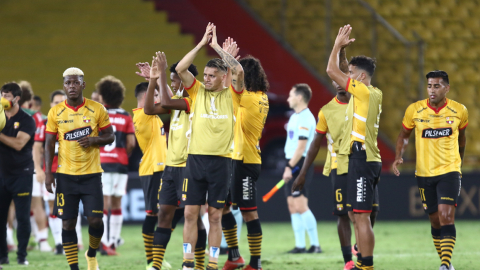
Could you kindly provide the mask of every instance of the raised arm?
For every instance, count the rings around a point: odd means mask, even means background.
[[[152,61],[152,65],[150,69],[149,80],[149,85],[148,85],[145,99],[144,110],[145,114],[149,115],[168,114],[169,110],[166,109],[161,106],[161,102],[156,104],[155,103],[155,89],[162,70],[159,66],[155,56],[154,56]],[[165,73],[165,69],[163,69],[163,73]],[[160,99],[163,100],[163,98]]]
[[[188,87],[193,84],[195,77],[187,70],[192,63],[200,49],[208,43],[212,36],[212,30],[214,26],[212,22],[207,25],[206,31],[201,41],[197,45],[197,46],[184,56],[184,58],[177,64],[176,71],[178,75],[182,81],[184,86]]]
[[[403,164],[403,155],[408,144],[410,135],[413,129],[408,129],[404,127],[402,127],[402,129],[397,139],[396,146],[396,154],[394,163],[392,164],[392,168],[395,175],[399,177],[400,173],[397,167],[398,165]]]
[[[339,54],[339,62],[340,60],[339,66],[340,70],[344,73],[348,74],[348,62],[346,54],[346,47],[342,47]]]
[[[347,83],[349,78],[347,74],[343,73],[340,68],[339,54],[342,48],[343,48],[354,42],[355,39],[350,39],[349,36],[352,29],[349,24],[340,29],[330,56],[326,71],[329,77],[333,80],[343,88],[347,90]]]
[[[225,41],[222,46],[223,50],[225,51],[234,57],[238,61],[240,57],[238,54],[239,50],[239,49],[236,43],[232,38],[228,37]],[[227,77],[226,76],[224,87],[227,87],[231,85],[232,83],[232,72],[230,68],[228,68]]]
[[[217,42],[216,30],[216,26],[214,26],[213,29],[212,41],[210,45],[219,55],[226,63],[230,69],[232,73],[232,86],[236,91],[241,92],[244,88],[244,72],[243,68],[240,63],[236,60],[234,56],[223,50],[221,46]]]
[[[157,52],[156,57],[154,61],[157,66],[158,64],[159,70],[159,80],[160,84],[159,86],[160,90],[161,106],[163,109],[172,110],[172,109],[177,110],[183,110],[188,111],[189,109],[187,102],[183,99],[173,99],[168,95],[168,91],[167,76],[166,69],[168,66],[166,56],[164,52]]]

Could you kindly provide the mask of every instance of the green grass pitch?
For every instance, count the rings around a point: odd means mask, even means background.
[[[399,269],[403,270],[414,269],[438,269],[440,262],[433,245],[429,222],[425,221],[399,222],[378,221],[374,229],[376,240],[376,245],[374,255],[375,269]],[[313,254],[292,255],[284,253],[294,246],[293,232],[289,223],[263,223],[262,265],[264,270],[276,269],[343,269],[343,260],[337,235],[335,222],[318,222],[318,228],[320,243],[323,250],[323,254]],[[126,243],[118,249],[119,255],[114,257],[98,256],[100,270],[119,269],[145,269],[145,258],[140,225],[124,225],[122,235]],[[457,239],[452,262],[457,270],[468,269],[479,269],[480,249],[478,243],[480,232],[480,223],[476,221],[460,221],[456,223],[457,233]],[[17,269],[39,269],[44,270],[69,269],[65,257],[37,251],[30,251],[28,257],[30,263],[28,267],[16,265],[16,254],[9,253],[11,265],[4,265],[4,270]],[[182,226],[179,227],[174,231],[165,256],[166,260],[172,265],[172,269],[181,269],[182,257]],[[240,251],[248,264],[249,255],[245,224],[242,229],[242,237],[240,243]],[[79,254],[80,269],[87,269],[83,250]],[[88,245],[87,227],[83,227],[83,238],[84,244]],[[220,270],[227,257],[221,255],[219,264]],[[49,241],[53,247],[51,235]]]

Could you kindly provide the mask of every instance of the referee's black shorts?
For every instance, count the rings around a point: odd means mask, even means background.
[[[295,198],[300,196],[303,195],[308,198],[308,189],[310,185],[314,172],[314,166],[310,166],[310,167],[307,172],[305,179],[305,184],[302,190],[298,191],[299,190],[292,192],[292,187],[293,183],[298,176],[305,160],[305,159],[306,158],[302,157],[294,168],[294,170],[296,170],[292,175],[292,179],[287,183],[284,186],[285,195],[286,197],[291,196]],[[291,160],[287,160],[288,163]]]
[[[101,178],[101,173],[82,175],[73,175],[57,173],[56,180],[55,199],[54,210],[53,214],[61,219],[72,219],[77,218],[78,214],[80,200],[82,201],[84,209],[84,215],[90,217],[103,217],[103,194]]]
[[[352,152],[349,157],[348,180],[347,203],[347,209],[354,212],[361,213],[373,212],[374,201],[377,196],[378,199],[378,191],[376,187],[380,178],[382,163],[380,162],[367,162],[366,150],[362,150],[361,143],[355,141],[352,148]],[[356,147],[356,144],[360,144],[360,147]]]
[[[461,187],[461,177],[459,172],[450,172],[445,174],[431,177],[416,177],[421,198],[424,210],[428,214],[434,213],[438,211],[438,205],[441,204],[453,205],[457,206],[457,200],[460,193]]]

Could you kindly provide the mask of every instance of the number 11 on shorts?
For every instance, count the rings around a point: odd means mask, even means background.
[[[188,184],[188,178],[184,178],[182,190],[183,192],[187,192]]]
[[[426,201],[425,194],[425,189],[423,188],[419,188],[420,196],[422,201]]]

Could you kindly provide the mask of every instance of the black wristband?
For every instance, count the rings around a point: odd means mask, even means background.
[[[289,162],[287,162],[286,167],[287,167],[293,170],[293,166],[290,165]]]

